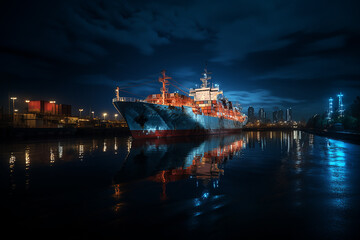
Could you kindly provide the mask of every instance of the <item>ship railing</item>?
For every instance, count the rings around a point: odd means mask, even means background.
[[[145,102],[145,100],[135,98],[129,97],[121,97],[117,98],[113,98],[113,102],[119,102],[117,101],[124,102]]]

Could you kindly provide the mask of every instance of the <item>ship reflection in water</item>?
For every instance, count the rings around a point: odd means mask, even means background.
[[[115,176],[115,183],[116,193],[121,193],[121,183],[132,181],[143,178],[147,180],[162,183],[162,190],[161,200],[167,199],[166,190],[166,184],[172,182],[190,178],[198,180],[204,180],[207,184],[210,180],[213,187],[218,186],[219,177],[224,173],[223,166],[227,161],[240,153],[241,149],[245,147],[243,143],[243,137],[238,135],[232,135],[225,137],[213,137],[208,139],[200,138],[175,138],[171,139],[139,140],[134,141],[132,147],[129,147],[129,151],[119,173]]]
[[[274,236],[280,238],[335,238],[358,237],[360,190],[360,146],[316,136],[299,131],[270,131],[266,132],[245,132],[235,135],[183,138],[136,140],[126,137],[83,139],[79,138],[59,140],[0,144],[0,169],[2,196],[2,216],[8,221],[7,227],[15,232],[21,228],[33,232],[59,229],[65,238],[70,234],[77,237],[92,236],[117,236],[124,233],[140,234],[147,233],[162,237],[191,238],[220,238]]]

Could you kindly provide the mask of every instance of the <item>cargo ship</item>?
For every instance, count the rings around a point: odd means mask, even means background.
[[[241,112],[240,106],[233,103],[224,97],[223,91],[220,90],[218,85],[210,84],[209,81],[211,79],[210,74],[205,67],[203,75],[200,79],[202,83],[199,88],[189,89],[188,93],[177,87],[180,90],[187,95],[176,92],[170,93],[167,86],[171,85],[176,86],[168,75],[167,77],[164,69],[158,79],[162,86],[160,94],[152,94],[144,99],[121,97],[119,92],[122,90],[118,87],[116,89],[116,98],[113,99],[113,105],[125,120],[133,137],[136,138],[153,138],[183,136],[213,134],[227,133],[240,131],[247,122],[247,116]]]

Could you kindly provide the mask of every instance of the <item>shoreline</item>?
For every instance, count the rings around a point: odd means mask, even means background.
[[[131,136],[130,130],[124,127],[104,128],[95,128],[91,127],[77,128],[10,128],[0,128],[0,142],[8,141],[27,140],[49,139],[54,138],[84,137],[89,136],[124,136],[128,135]],[[338,131],[330,131],[317,129],[301,128],[277,127],[271,127],[269,128],[245,128],[241,129],[245,132],[254,131],[266,132],[264,131],[290,131],[297,130],[302,131],[320,136],[327,137],[333,139],[348,141],[355,143],[360,144],[360,132]]]
[[[47,139],[56,138],[80,137],[93,136],[111,136],[130,135],[130,132],[128,128],[121,127],[109,128],[48,128],[14,128],[8,127],[10,128],[0,128],[0,142],[8,141],[27,140]]]
[[[243,131],[258,131],[262,132],[267,131],[290,131],[297,130],[302,131],[320,136],[329,138],[333,139],[346,141],[357,144],[360,144],[360,132],[341,131],[331,130],[309,129],[311,128],[301,128],[281,127],[273,127],[263,128],[259,127],[261,128],[244,128]]]
[[[304,129],[300,128],[284,127],[246,127],[241,130],[243,131],[287,131],[298,130],[302,130]]]
[[[308,133],[314,134],[320,136],[327,137],[333,139],[340,140],[349,141],[353,143],[360,144],[360,134],[359,132],[339,131],[332,130],[328,131],[329,130],[311,129],[301,129],[304,131]]]

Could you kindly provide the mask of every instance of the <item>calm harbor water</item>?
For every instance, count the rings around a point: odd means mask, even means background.
[[[298,131],[244,132],[238,135],[212,136],[205,138],[178,138],[137,141],[128,136],[108,138],[82,138],[2,143],[0,149],[1,204],[2,228],[14,236],[19,233],[50,239],[54,237],[74,238],[87,237],[121,237],[127,234],[151,236],[163,238],[221,238],[273,236],[280,238],[328,238],[332,239],[359,238],[360,214],[360,145],[329,139]]]

